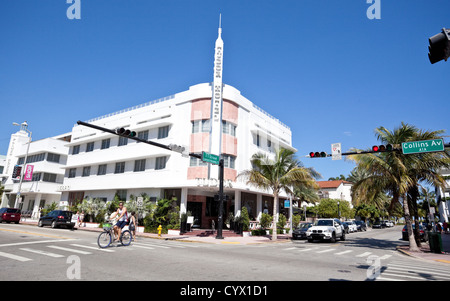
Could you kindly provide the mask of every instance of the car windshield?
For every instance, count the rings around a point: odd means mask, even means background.
[[[308,228],[312,225],[309,223],[302,223],[297,227],[300,229],[304,228]]]
[[[5,211],[8,213],[20,213],[20,209],[17,209],[9,208]]]
[[[318,226],[333,226],[333,221],[331,220],[318,220],[316,224]]]

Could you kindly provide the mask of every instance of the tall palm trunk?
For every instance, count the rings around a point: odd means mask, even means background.
[[[419,247],[418,247],[414,236],[411,219],[411,216],[409,208],[408,200],[406,195],[404,195],[403,201],[403,205],[405,221],[407,229],[408,236],[409,242],[409,247],[410,251],[416,252],[420,251]]]
[[[278,207],[279,198],[278,193],[277,191],[274,191],[274,200],[273,213],[273,217],[272,240],[275,241],[277,240],[277,225],[278,209],[279,205]]]

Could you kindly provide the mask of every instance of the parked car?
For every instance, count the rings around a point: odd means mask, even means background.
[[[308,242],[312,242],[315,240],[329,240],[334,243],[338,237],[343,241],[345,240],[345,232],[343,227],[341,223],[338,219],[328,218],[330,219],[320,219],[315,222],[313,226],[308,229],[306,233],[307,235]]]
[[[38,224],[39,227],[42,227],[46,225],[50,225],[53,229],[54,228],[61,226],[65,226],[65,227],[73,229],[76,223],[72,221],[72,215],[73,213],[71,211],[55,210],[47,214],[47,215],[40,217]]]
[[[19,223],[21,216],[21,210],[17,208],[7,208],[5,207],[0,209],[0,222],[6,222],[11,223],[9,222]]]
[[[357,232],[357,227],[354,221],[345,221],[345,223],[347,223],[349,227],[349,231],[352,232]]]
[[[367,231],[367,227],[365,223],[366,222],[360,221],[355,221],[356,227],[357,225],[357,230],[360,231]]]
[[[384,223],[381,221],[375,221],[372,226],[373,229],[377,228],[378,229],[384,228],[386,227],[385,223]]]
[[[391,221],[387,220],[384,221],[384,222],[387,228],[388,227],[393,227],[394,225]]]
[[[312,225],[312,223],[300,223],[298,227],[294,231],[293,229],[292,237],[294,240],[299,239],[306,239],[306,232]]]
[[[342,225],[344,229],[344,231],[347,235],[350,231],[349,230],[349,226],[346,222],[342,222]]]
[[[424,225],[419,225],[420,237],[421,241],[427,241],[428,239],[428,237],[424,227],[422,226]],[[402,230],[402,239],[405,240],[409,240],[408,236],[407,229],[406,225],[405,225]],[[412,224],[413,230],[415,229],[415,223]]]

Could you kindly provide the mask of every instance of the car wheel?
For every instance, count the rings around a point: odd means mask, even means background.
[[[340,239],[341,241],[345,241],[346,237],[344,232],[343,231],[341,238]]]
[[[38,225],[38,227],[43,227],[43,223],[42,220],[39,220]]]
[[[332,234],[331,240],[330,238],[330,242],[335,243],[336,241],[336,235],[334,231]]]
[[[53,221],[51,225],[52,228],[56,228],[57,227],[56,222],[57,221]]]

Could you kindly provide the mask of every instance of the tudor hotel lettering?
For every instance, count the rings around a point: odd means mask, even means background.
[[[219,122],[220,120],[221,99],[222,89],[222,83],[221,79],[222,75],[222,47],[217,47],[216,51],[215,60],[215,78],[214,83],[213,112],[213,116],[214,122]]]

